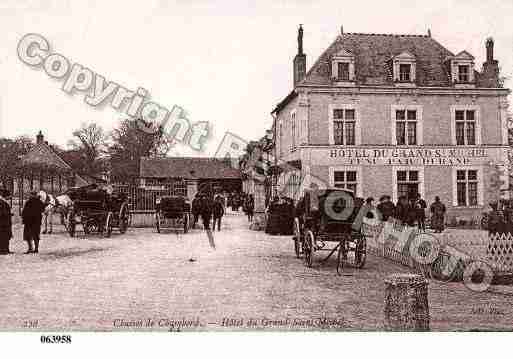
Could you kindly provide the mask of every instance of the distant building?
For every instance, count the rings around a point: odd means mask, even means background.
[[[167,189],[171,189],[178,194],[182,194],[192,199],[199,190],[219,192],[226,191],[230,192],[242,190],[242,183],[239,169],[232,168],[228,162],[214,158],[185,157],[153,158],[143,157],[140,161],[140,187],[149,190],[159,191]]]
[[[307,73],[302,40],[303,28],[298,32],[298,53],[293,63],[294,85],[292,92],[274,108],[276,143],[276,160],[284,169],[278,180],[279,191],[297,199],[304,189],[311,186],[312,181],[319,180],[326,186],[351,189],[360,197],[391,195],[396,202],[399,196],[413,197],[418,193],[431,203],[437,195],[447,205],[449,216],[477,217],[489,202],[508,195],[508,164],[507,97],[511,91],[502,87],[498,63],[494,58],[494,41],[490,38],[485,41],[486,59],[481,71],[477,69],[472,55],[465,51],[454,54],[428,35],[408,35],[341,33],[313,64]]]
[[[42,132],[40,130],[36,138],[36,144],[32,147],[28,153],[21,158],[21,165],[17,177],[13,179],[13,194],[16,196],[25,197],[26,192],[44,190],[51,193],[60,193],[73,186],[83,186],[95,182],[91,179],[87,179],[77,174],[72,168],[44,139]]]

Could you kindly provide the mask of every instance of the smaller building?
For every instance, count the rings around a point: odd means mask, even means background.
[[[150,158],[146,157],[142,157],[140,161],[140,187],[149,190],[157,191],[168,190],[172,189],[175,193],[186,195],[190,200],[194,197],[198,191],[229,192],[238,191],[242,191],[242,184],[240,172],[238,169],[232,167],[229,162],[214,158],[184,157]]]
[[[54,149],[48,142],[44,140],[44,136],[40,130],[36,138],[36,143],[27,154],[22,157],[16,178],[13,179],[13,192],[15,196],[24,197],[24,193],[32,191],[44,190],[51,193],[61,193],[70,187],[75,186],[83,186],[91,183],[90,181],[77,174],[73,169]]]

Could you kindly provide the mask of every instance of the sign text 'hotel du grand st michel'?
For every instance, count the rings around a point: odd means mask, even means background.
[[[356,148],[332,149],[324,149],[316,154],[329,158],[331,162],[350,165],[436,165],[441,166],[464,165],[472,165],[482,163],[489,159],[490,155],[494,156],[485,149],[481,148],[457,148],[451,147],[449,148]]]

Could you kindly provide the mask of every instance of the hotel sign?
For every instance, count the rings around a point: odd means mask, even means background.
[[[449,166],[456,165],[471,165],[483,163],[491,159],[490,157],[497,159],[500,157],[500,149],[492,149],[493,154],[489,153],[491,149],[477,148],[459,148],[455,147],[445,148],[436,147],[430,148],[367,148],[324,149],[321,151],[317,150],[312,153],[312,160],[316,160],[319,155],[324,158],[329,158],[330,163],[349,165],[410,165],[414,166],[419,165]]]

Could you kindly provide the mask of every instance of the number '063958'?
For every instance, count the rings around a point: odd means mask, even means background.
[[[67,344],[71,343],[71,336],[69,335],[42,335],[40,339],[41,339],[41,343],[48,343],[63,344],[67,343]]]

